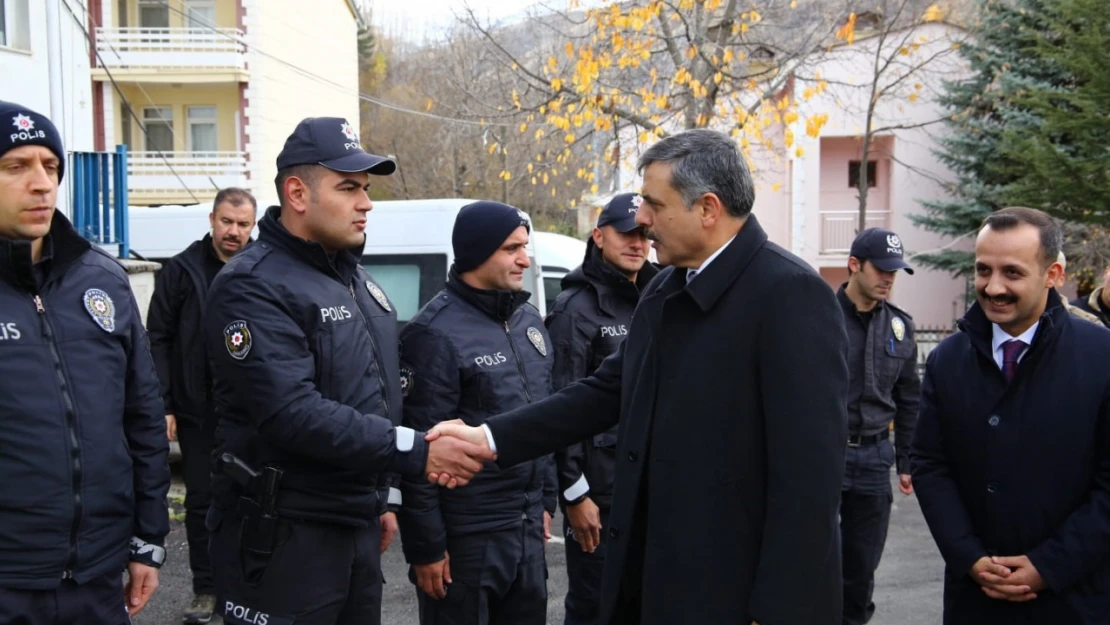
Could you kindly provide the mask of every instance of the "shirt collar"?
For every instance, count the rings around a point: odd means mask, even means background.
[[[1039,326],[1039,320],[1033,324],[1033,325],[1020,335],[1016,337],[1012,336],[1005,331],[997,324],[992,323],[992,350],[997,351],[1004,342],[1015,339],[1023,342],[1029,347],[1032,343],[1033,339]]]
[[[732,242],[736,238],[736,234],[732,237],[721,246],[712,254],[696,269],[687,269],[687,283],[691,280],[694,274],[699,274],[703,272],[715,258],[717,258]]]

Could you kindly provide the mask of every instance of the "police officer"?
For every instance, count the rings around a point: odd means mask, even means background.
[[[214,420],[210,418],[209,393],[210,379],[204,354],[202,334],[203,309],[209,285],[226,262],[247,246],[256,221],[256,200],[247,190],[231,187],[217,192],[210,218],[211,232],[165,263],[159,273],[150,305],[147,322],[152,352],[161,383],[169,440],[179,440],[186,491],[185,504],[185,524],[194,597],[184,614],[184,623],[201,624],[209,622],[215,606],[215,593],[208,551],[208,539],[205,521],[211,498],[210,484],[211,456],[214,446]]]
[[[920,384],[917,368],[917,352],[912,317],[888,301],[898,271],[903,270],[912,275],[913,270],[905,261],[901,239],[891,231],[872,227],[858,234],[851,247],[848,263],[849,280],[838,292],[849,342],[848,442],[840,512],[843,561],[844,625],[858,625],[868,622],[876,609],[873,602],[874,576],[885,544],[893,495],[890,484],[890,468],[896,465],[901,493],[910,496],[913,491],[909,470],[909,448],[917,418]],[[891,445],[889,430],[893,420],[896,445]]]
[[[455,259],[446,286],[402,330],[402,378],[405,389],[404,423],[416,429],[429,429],[442,420],[459,419],[471,425],[481,424],[486,417],[548,397],[551,390],[552,347],[537,309],[527,304],[530,294],[523,290],[523,274],[530,264],[526,249],[529,236],[527,216],[516,208],[495,202],[475,202],[460,209],[451,235]],[[491,465],[466,488],[449,492],[422,480],[403,480],[404,504],[400,512],[402,544],[417,589],[422,625],[543,625],[546,621],[546,568],[544,548],[556,502],[553,460],[549,456],[499,471]]]
[[[395,530],[383,488],[392,473],[420,476],[438,465],[453,466],[464,482],[483,466],[477,446],[443,446],[406,427],[399,427],[401,408],[396,309],[360,264],[371,203],[367,194],[369,175],[391,175],[395,162],[362,151],[355,128],[340,118],[308,118],[297,126],[277,160],[280,205],[269,208],[259,223],[260,240],[230,260],[212,284],[205,319],[206,347],[212,370],[217,449],[212,505],[207,522],[219,613],[226,623],[251,625],[379,623],[382,578],[379,558]]]
[[[166,498],[169,480],[163,406],[145,332],[126,272],[117,261],[81,237],[55,205],[66,158],[60,134],[49,119],[20,105],[0,101],[0,233],[0,477],[0,622],[32,625],[62,623],[130,624],[129,616],[141,611],[158,585],[158,568],[166,557],[162,545],[169,528]],[[120,573],[126,568],[130,576],[125,588]]]
[[[644,230],[636,222],[636,214],[643,200],[639,194],[626,193],[615,196],[605,205],[589,240],[583,263],[563,278],[561,292],[545,322],[554,344],[554,388],[558,390],[593,373],[604,359],[615,351],[625,335],[642,290],[659,271],[647,260],[649,245]],[[556,454],[560,499],[567,521],[565,525],[568,590],[565,602],[565,625],[597,625],[600,614],[600,592],[605,553],[602,530],[607,527],[614,480],[617,432],[616,427]]]

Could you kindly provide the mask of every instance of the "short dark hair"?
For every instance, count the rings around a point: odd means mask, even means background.
[[[320,165],[314,164],[302,164],[292,166],[279,170],[276,176],[275,181],[276,190],[280,205],[284,205],[284,185],[287,180],[292,177],[300,178],[308,188],[313,189],[319,178],[321,172],[324,168]]]
[[[222,204],[226,202],[236,207],[249,203],[256,212],[257,210],[257,202],[253,195],[245,189],[237,187],[227,187],[218,192],[213,203],[213,213]]]
[[[692,129],[663,139],[647,150],[639,159],[637,170],[641,173],[654,162],[671,163],[671,184],[679,192],[688,209],[700,197],[707,193],[715,193],[732,217],[743,218],[750,214],[754,201],[754,185],[748,166],[736,145],[729,136],[721,132],[707,129]]]
[[[1057,261],[1063,246],[1064,237],[1062,228],[1054,218],[1040,210],[1024,207],[1007,207],[994,212],[984,220],[982,228],[989,228],[994,231],[1001,232],[1013,229],[1023,224],[1034,226],[1038,230],[1041,246],[1040,250],[1043,267],[1046,268]]]

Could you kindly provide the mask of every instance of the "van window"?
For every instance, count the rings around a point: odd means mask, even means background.
[[[561,286],[562,277],[544,276],[544,288],[548,314],[553,310],[555,300],[562,291],[562,284]]]
[[[399,322],[403,323],[408,321],[445,286],[447,275],[447,257],[443,254],[397,254],[393,255],[363,255],[362,265],[369,272],[376,283],[380,285],[396,308]]]

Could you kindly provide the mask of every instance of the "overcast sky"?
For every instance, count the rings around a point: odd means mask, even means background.
[[[373,23],[389,35],[399,35],[416,39],[427,37],[435,38],[436,33],[454,24],[457,16],[464,14],[464,6],[469,6],[481,18],[494,21],[524,16],[530,6],[540,3],[539,0],[370,0]],[[569,0],[542,0],[543,5],[564,10]]]

